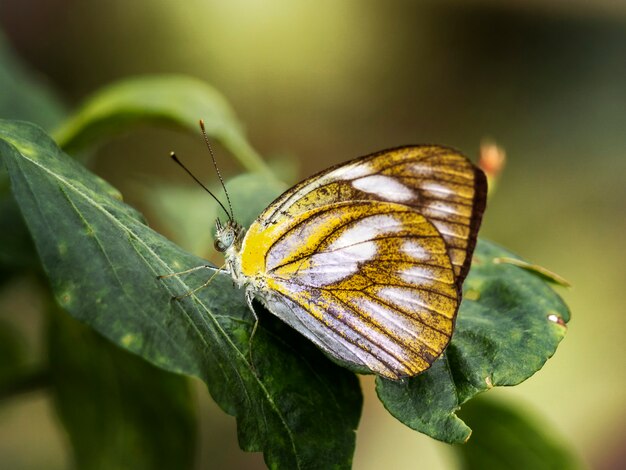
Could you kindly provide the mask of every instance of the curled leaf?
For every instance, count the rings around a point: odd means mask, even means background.
[[[53,134],[58,144],[68,152],[74,152],[106,137],[117,134],[141,123],[168,123],[184,127],[193,132],[199,132],[198,121],[203,118],[207,134],[221,143],[249,170],[270,174],[266,164],[248,142],[232,108],[219,92],[207,84],[195,78],[173,75],[138,77],[121,81],[104,88],[85,102],[80,109],[59,127]]]
[[[571,283],[562,277],[555,273],[539,265],[529,263],[517,258],[507,257],[498,257],[493,259],[493,263],[499,264],[502,263],[510,264],[521,268],[533,273],[552,283],[565,287],[571,287]]]

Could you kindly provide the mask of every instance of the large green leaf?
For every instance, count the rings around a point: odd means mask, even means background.
[[[477,394],[496,386],[517,385],[538,371],[553,354],[566,332],[566,324],[569,320],[569,311],[562,300],[542,277],[514,265],[499,263],[498,258],[515,256],[505,249],[481,240],[475,252],[472,267],[464,285],[464,296],[452,341],[445,354],[425,373],[402,382],[392,382],[382,379],[377,379],[377,391],[386,408],[398,419],[410,427],[442,441],[453,443],[464,442],[470,437],[471,429],[454,414],[462,404]]]
[[[496,470],[505,468],[511,470],[532,470],[580,469],[584,467],[576,456],[556,437],[554,432],[532,419],[524,408],[510,406],[505,403],[481,397],[468,403],[459,414],[473,427],[473,435],[467,444],[454,446],[462,468],[469,470]]]
[[[64,154],[38,127],[22,123],[0,121],[0,152],[11,178],[12,189],[30,230],[59,304],[75,317],[83,321],[117,344],[168,370],[198,376],[207,383],[212,396],[223,409],[237,417],[240,445],[247,451],[263,451],[268,466],[285,468],[346,467],[350,465],[362,400],[357,379],[352,373],[332,363],[308,342],[272,318],[263,318],[251,344],[250,337],[254,321],[241,293],[226,275],[217,276],[210,286],[189,297],[173,301],[172,296],[182,294],[203,283],[207,274],[203,272],[159,281],[157,276],[199,265],[206,262],[185,252],[147,227],[138,213],[123,203],[117,191]]]
[[[92,145],[97,141],[126,130],[132,125],[151,122],[172,124],[184,127],[195,132],[199,131],[198,120],[203,118],[208,135],[217,140],[233,154],[248,170],[269,173],[268,167],[248,142],[229,104],[219,92],[202,81],[186,76],[165,76],[134,77],[112,84],[101,90],[85,102],[83,106],[53,134],[61,147],[70,152]]]
[[[49,363],[53,397],[57,410],[72,443],[75,468],[87,470],[96,469],[186,469],[193,467],[196,438],[196,422],[190,387],[185,378],[159,369],[107,341],[57,308],[52,308],[48,331]]]

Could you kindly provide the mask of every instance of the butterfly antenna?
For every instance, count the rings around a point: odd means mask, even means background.
[[[229,219],[234,222],[234,214],[230,198],[220,171],[218,166],[207,135],[205,128],[204,121],[200,118],[199,122],[204,140],[211,156],[212,161],[217,174],[226,196],[227,201],[230,211]]]
[[[228,218],[232,220],[232,216],[231,215],[219,199],[189,170],[178,158],[174,152],[171,152],[170,157],[193,178],[193,180],[201,186],[219,205],[223,209],[226,214]]]

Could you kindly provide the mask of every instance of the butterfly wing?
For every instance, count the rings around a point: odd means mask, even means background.
[[[306,179],[286,192],[270,205],[257,221],[265,226],[321,206],[347,201],[362,200],[374,200],[400,203],[413,208],[434,224],[444,239],[453,264],[459,289],[469,269],[478,231],[486,203],[487,182],[483,172],[472,164],[464,155],[448,147],[430,145],[401,147],[372,154],[331,168]]]
[[[357,201],[333,204],[305,212],[289,220],[289,224],[261,230],[259,225],[252,226],[246,236],[241,260],[244,275],[263,288],[256,290],[257,297],[274,313],[310,339],[336,359],[366,368],[386,377],[395,378],[414,375],[426,369],[441,353],[449,341],[459,300],[452,266],[443,240],[434,226],[416,211],[404,205],[374,201]]]
[[[355,160],[305,180],[278,198],[257,220],[246,233],[240,253],[241,271],[252,291],[271,311],[304,335],[337,360],[356,365],[392,379],[414,375],[426,369],[444,350],[450,339],[460,299],[460,286],[467,270],[484,204],[484,191],[478,171],[461,155],[440,147],[405,147]]]

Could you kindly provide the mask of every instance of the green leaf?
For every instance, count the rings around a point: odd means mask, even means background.
[[[464,285],[464,297],[457,320],[456,328],[450,345],[443,356],[427,372],[399,383],[377,378],[377,394],[390,413],[409,427],[443,441],[452,443],[465,442],[472,431],[454,414],[461,405],[479,393],[495,386],[508,386],[518,384],[536,373],[553,354],[566,332],[566,324],[569,320],[569,311],[562,300],[543,279],[530,272],[509,264],[497,263],[498,258],[516,256],[502,248],[487,241],[479,241],[474,256],[472,267]]]
[[[500,469],[521,470],[580,469],[584,467],[571,451],[556,438],[553,430],[546,430],[545,424],[537,422],[529,416],[527,410],[514,408],[504,403],[481,397],[468,403],[460,413],[464,420],[470,423],[474,431],[467,444],[454,446],[463,469],[492,470]]]
[[[75,468],[86,469],[102,469],[127,468],[139,469],[172,468],[193,468],[196,424],[192,397],[188,382],[185,378],[159,369],[108,342],[57,308],[51,310],[48,332],[48,339],[53,398],[58,413],[69,435],[73,448]]]
[[[449,442],[464,442],[472,432],[467,425],[453,413],[459,407],[454,383],[451,379],[451,374],[447,361],[440,359],[433,363],[429,370],[416,377],[395,382],[379,378],[376,379],[376,388],[378,396],[387,410],[400,421],[407,426],[437,439]]]
[[[249,171],[257,171],[269,174],[268,167],[248,142],[229,104],[219,92],[202,81],[186,76],[167,75],[132,78],[115,83],[103,89],[93,96],[69,119],[54,134],[58,144],[68,152],[74,152],[99,140],[127,130],[131,125],[150,123],[166,123],[184,127],[194,132],[199,130],[198,121],[203,118],[208,135],[217,140],[235,156]]]
[[[250,335],[254,322],[243,295],[226,275],[216,276],[211,284],[194,295],[173,301],[172,296],[185,293],[206,281],[207,273],[197,272],[187,277],[180,276],[158,281],[157,276],[207,263],[185,252],[147,227],[137,212],[121,202],[115,190],[67,156],[37,126],[0,121],[0,152],[11,177],[12,189],[33,237],[57,300],[63,308],[117,344],[168,370],[198,376],[206,382],[215,401],[227,412],[237,417],[240,446],[246,450],[264,452],[268,466],[285,468],[350,467],[362,401],[357,376],[331,362],[311,344],[270,316],[263,316],[250,350]]]

